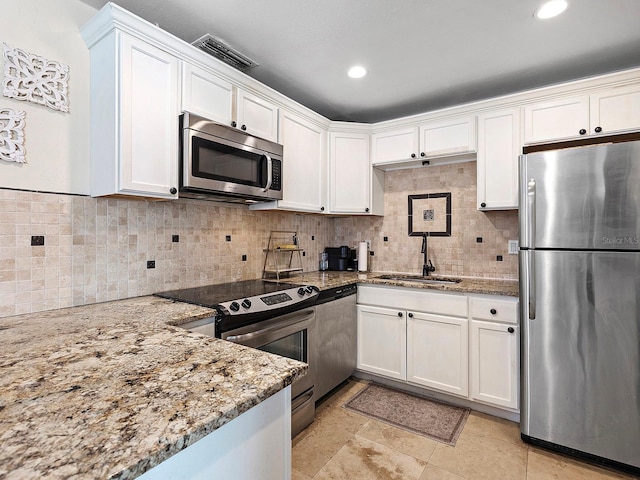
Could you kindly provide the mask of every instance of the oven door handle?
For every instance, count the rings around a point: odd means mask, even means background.
[[[280,332],[285,336],[307,327],[315,317],[315,311],[312,309],[298,312],[293,316],[286,316],[282,322],[277,322],[272,324],[267,327],[248,333],[236,335],[223,336],[224,340],[244,345],[255,347],[261,346],[263,344],[257,341],[260,337],[267,336],[275,332]]]

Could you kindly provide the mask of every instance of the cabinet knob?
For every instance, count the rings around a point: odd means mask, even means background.
[[[414,314],[413,316],[413,313],[408,313],[408,317],[411,318],[413,318]]]
[[[325,207],[323,206],[319,209],[322,211],[326,210],[325,209]]]
[[[507,333],[514,333],[514,331],[515,331],[513,327],[508,327],[507,331],[509,332]]]
[[[243,124],[241,127],[241,128],[244,132],[247,128],[246,125]]]
[[[232,121],[231,124],[231,126],[235,128],[236,126],[237,128],[237,124],[236,121]]]
[[[175,195],[177,193],[177,189],[175,187],[171,187],[169,191],[170,191],[170,194]]]
[[[367,212],[367,213],[371,210],[368,208],[369,207],[365,208],[365,212]]]
[[[398,317],[401,317],[399,318],[403,317],[403,313],[402,312],[398,312]]]
[[[490,309],[490,313],[493,315],[496,315],[497,314],[497,310],[495,308],[491,308],[493,309]]]
[[[426,156],[425,152],[421,152],[420,155],[421,157],[425,157]]]
[[[412,153],[411,156],[411,158],[416,158],[416,154],[414,153]]]
[[[486,206],[486,203],[484,202],[483,202],[479,205],[483,208],[487,207]]]
[[[585,135],[586,133],[586,129],[580,129],[579,132],[580,135]]]
[[[595,128],[595,132],[598,133],[602,132],[602,127],[599,126]]]

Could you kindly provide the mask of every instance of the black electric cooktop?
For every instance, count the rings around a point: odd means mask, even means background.
[[[229,283],[217,284],[162,292],[154,294],[156,295],[165,298],[186,302],[212,308],[222,303],[273,293],[284,290],[301,287],[303,285],[293,284],[282,284],[275,282],[258,279],[256,280],[248,280]]]

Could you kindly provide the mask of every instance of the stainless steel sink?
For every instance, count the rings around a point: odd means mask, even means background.
[[[388,280],[407,282],[419,283],[423,284],[446,285],[453,285],[461,282],[461,279],[452,278],[432,277],[411,276],[395,275],[382,275],[377,278]]]

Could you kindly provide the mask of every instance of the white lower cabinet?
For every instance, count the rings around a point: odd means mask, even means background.
[[[519,363],[519,350],[520,342],[518,322],[518,300],[514,298],[482,296],[484,297],[470,297],[471,307],[470,333],[471,399],[485,403],[513,409],[518,409]]]
[[[459,318],[415,312],[407,312],[407,381],[454,394],[464,396],[468,396],[468,322],[466,318]]]
[[[406,318],[404,312],[393,309],[368,306],[357,306],[357,368],[361,370],[400,380],[406,380]]]
[[[518,410],[519,357],[518,299],[513,297],[436,292],[420,289],[375,285],[358,285],[358,321],[357,368],[362,371],[409,383],[496,407],[514,411]]]

